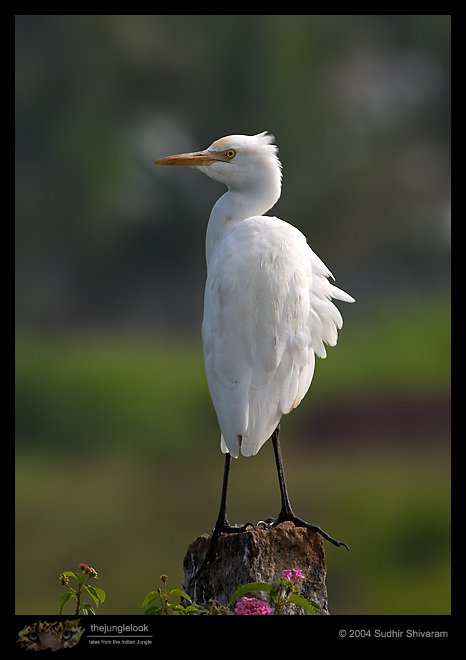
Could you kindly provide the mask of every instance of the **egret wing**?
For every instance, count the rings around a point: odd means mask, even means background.
[[[219,242],[209,266],[205,294],[203,330],[204,354],[208,385],[222,433],[222,451],[229,451],[232,456],[256,454],[275,429],[282,415],[289,412],[299,404],[310,386],[314,369],[314,352],[322,358],[326,355],[323,342],[333,346],[337,339],[337,330],[342,324],[341,316],[330,297],[351,298],[329,283],[330,272],[309,247],[303,234],[290,225],[276,218],[258,216],[246,220],[238,225]]]

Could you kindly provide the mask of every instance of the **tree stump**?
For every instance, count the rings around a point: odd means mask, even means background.
[[[314,531],[301,527],[295,527],[293,523],[285,522],[268,529],[253,529],[237,534],[221,534],[218,539],[215,553],[210,563],[196,580],[195,576],[203,561],[210,543],[210,535],[205,534],[195,539],[188,548],[184,561],[185,578],[181,586],[195,604],[207,603],[211,599],[217,600],[221,605],[227,606],[233,593],[240,587],[249,582],[262,582],[277,583],[284,569],[300,569],[305,576],[299,583],[301,587],[299,594],[308,600],[313,600],[328,614],[327,592],[325,582],[326,568],[322,537]],[[305,610],[295,605],[288,605],[283,613],[293,615],[308,615]],[[250,595],[267,600],[267,595],[258,593]]]

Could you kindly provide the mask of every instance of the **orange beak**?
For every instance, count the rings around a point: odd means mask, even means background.
[[[199,166],[208,166],[220,159],[214,155],[214,153],[207,150],[198,152],[180,154],[168,156],[157,161],[156,164],[166,165],[170,165]]]

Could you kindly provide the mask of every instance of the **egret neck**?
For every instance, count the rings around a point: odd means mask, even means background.
[[[240,223],[253,216],[262,216],[278,202],[281,192],[281,173],[278,166],[276,171],[272,171],[266,180],[252,181],[249,187],[238,190],[230,188],[215,204],[211,212],[206,233],[206,258],[208,266],[216,246],[222,239]],[[208,168],[201,168],[208,174]]]

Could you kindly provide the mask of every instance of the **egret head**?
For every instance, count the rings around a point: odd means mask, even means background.
[[[231,135],[215,141],[205,151],[169,156],[158,161],[157,164],[170,165],[183,165],[199,169],[210,177],[223,183],[233,190],[242,190],[250,188],[255,188],[264,184],[276,187],[280,190],[281,182],[281,165],[277,155],[278,147],[273,143],[274,137],[264,132],[252,136],[242,135]]]

